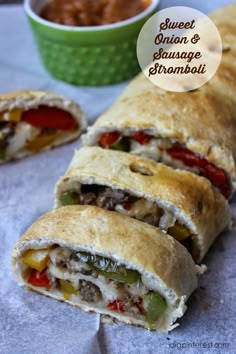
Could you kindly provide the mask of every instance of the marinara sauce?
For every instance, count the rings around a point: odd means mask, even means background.
[[[76,0],[50,0],[43,8],[40,14],[41,17],[51,22],[69,26],[96,26],[116,23],[133,17],[145,10],[150,4],[151,0]]]

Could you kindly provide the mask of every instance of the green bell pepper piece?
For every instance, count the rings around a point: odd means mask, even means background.
[[[99,271],[98,270],[99,274],[103,275],[108,278],[112,280],[115,280],[123,283],[130,284],[137,282],[140,278],[140,274],[136,271],[135,270],[127,269],[124,267],[118,267],[116,272],[111,272]]]
[[[130,144],[128,139],[127,138],[123,138],[121,139],[117,142],[111,145],[109,149],[116,150],[127,152],[130,150]]]
[[[154,292],[150,292],[147,296],[148,296],[149,303],[148,304],[146,318],[145,318],[150,327],[151,330],[153,326],[153,325],[157,320],[163,313],[167,308],[167,305],[164,299],[158,294]]]
[[[135,271],[136,270],[127,269],[123,266],[118,266],[117,263],[107,258],[99,256],[95,256],[87,253],[85,252],[77,252],[77,255],[82,261],[86,263],[94,270],[99,274],[104,276],[107,278],[118,281],[123,283],[130,284],[137,282],[140,278],[140,276],[139,272]]]
[[[5,148],[1,148],[0,146],[0,160],[5,160],[6,158],[6,149]]]
[[[79,204],[79,195],[75,192],[71,191],[69,192],[65,192],[61,194],[59,200],[60,198],[60,203],[63,205],[74,205]]]

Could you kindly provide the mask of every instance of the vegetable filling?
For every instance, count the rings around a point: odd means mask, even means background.
[[[140,320],[145,320],[151,328],[167,309],[167,304],[163,297],[157,292],[149,288],[143,283],[141,274],[136,270],[127,268],[126,266],[111,259],[81,251],[73,251],[68,248],[55,245],[49,248],[26,251],[21,257],[22,265],[27,283],[35,287],[44,288],[44,290],[57,294],[59,293],[63,299],[75,302],[94,305],[96,308],[104,309],[128,315]]]
[[[149,201],[143,198],[137,197],[121,190],[99,185],[90,185],[82,184],[80,191],[71,189],[60,193],[59,199],[61,205],[94,205],[107,210],[116,211],[154,226],[159,227],[179,241],[186,245],[186,246],[192,254],[191,234],[190,230],[174,217],[173,213],[164,210],[158,206],[155,202]],[[186,244],[186,239],[190,239]]]
[[[25,111],[17,108],[7,111],[0,112],[0,160],[3,160],[11,158],[22,151],[26,150],[32,152],[37,152],[53,143],[62,133],[73,131],[77,129],[77,122],[70,113],[56,107],[50,107],[42,105],[36,108]]]
[[[103,148],[111,149],[129,152],[156,160],[180,168],[185,168],[209,179],[214,186],[218,188],[223,195],[227,198],[229,198],[232,192],[231,184],[226,172],[221,168],[218,167],[204,158],[194,153],[182,145],[175,143],[174,144],[168,139],[160,139],[145,133],[141,131],[136,133],[131,136],[122,136],[119,132],[115,131],[101,134],[98,140],[97,144]]]

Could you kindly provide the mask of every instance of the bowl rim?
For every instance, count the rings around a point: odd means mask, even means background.
[[[54,29],[72,32],[82,32],[97,31],[110,30],[127,26],[128,25],[135,23],[144,18],[155,10],[160,1],[161,0],[151,0],[151,4],[143,11],[137,15],[130,18],[129,19],[112,24],[97,26],[70,26],[57,24],[53,22],[45,20],[38,15],[32,8],[31,4],[32,0],[24,0],[24,9],[27,15],[34,20],[39,23],[46,26]]]

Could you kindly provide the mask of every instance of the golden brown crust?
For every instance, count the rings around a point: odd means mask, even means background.
[[[125,190],[136,196],[143,197],[156,202],[175,213],[180,220],[188,225],[192,232],[197,236],[195,242],[198,249],[198,254],[195,258],[199,263],[206,253],[211,244],[217,235],[230,224],[231,217],[229,207],[225,199],[221,194],[214,190],[209,181],[192,173],[180,170],[175,170],[162,164],[158,164],[151,160],[134,155],[126,153],[93,147],[84,147],[75,153],[74,157],[64,177],[59,180],[56,187],[57,205],[60,205],[59,200],[59,194],[69,180],[80,183],[108,185],[117,189]],[[143,170],[147,175],[140,174],[132,171],[136,171]]]
[[[13,100],[14,101],[23,97],[31,98],[40,98],[46,93],[43,91],[23,90],[17,90],[19,91],[15,91],[4,93],[3,92],[0,96],[0,100],[1,104],[5,101],[9,101]]]
[[[213,20],[217,27],[218,28],[223,25],[228,26],[235,26],[236,7],[236,3],[233,3],[218,9],[213,12],[210,16],[211,19]],[[227,31],[227,36],[236,36],[236,34],[235,32]],[[223,40],[224,40],[224,33],[220,32],[222,33],[220,33]],[[236,43],[234,42],[232,43],[235,48],[236,48]]]
[[[223,53],[222,62],[215,76],[206,84],[195,91],[182,93],[166,92],[153,84],[141,73],[132,81],[118,100],[108,111],[104,113],[88,131],[88,136],[94,135],[96,131],[113,130],[123,131],[125,128],[129,128],[131,132],[137,130],[150,129],[151,135],[177,139],[180,142],[186,144],[187,148],[206,157],[209,161],[226,170],[235,184],[236,177],[236,169],[235,165],[236,155],[236,70],[235,64],[236,46],[236,3],[216,12],[213,16],[221,34],[223,42]]]

